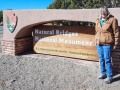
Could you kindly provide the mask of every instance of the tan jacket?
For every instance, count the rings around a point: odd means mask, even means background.
[[[119,33],[118,22],[116,18],[113,17],[115,16],[109,15],[106,20],[103,24],[101,28],[100,22],[100,18],[99,17],[96,21],[95,31],[96,29],[95,40],[96,44],[109,45],[117,45],[118,43]]]

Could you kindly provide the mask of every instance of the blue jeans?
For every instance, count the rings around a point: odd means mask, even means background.
[[[101,74],[103,75],[107,75],[108,78],[112,78],[113,74],[112,71],[112,67],[111,58],[112,46],[98,45],[97,44],[98,57],[99,55],[100,62],[100,66]]]

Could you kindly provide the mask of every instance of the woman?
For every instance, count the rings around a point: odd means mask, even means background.
[[[112,69],[111,56],[112,48],[116,48],[114,47],[118,44],[117,40],[118,42],[119,33],[118,26],[118,22],[116,18],[112,15],[110,13],[106,7],[102,7],[104,8],[100,8],[100,16],[98,19],[97,17],[96,24],[95,28],[96,32],[95,38],[96,42],[97,48],[100,64],[100,68],[101,74],[98,78],[99,79],[105,79],[105,83],[110,84],[113,80],[113,74]]]

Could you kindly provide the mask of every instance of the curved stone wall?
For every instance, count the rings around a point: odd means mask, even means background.
[[[69,10],[57,9],[59,10],[55,9],[48,9],[44,10],[45,9],[41,10],[7,10],[3,11],[4,21],[4,32],[3,39],[14,40],[15,38],[19,38],[26,37],[28,36],[29,32],[28,32],[32,26],[38,25],[38,24],[47,22],[51,21],[62,20],[84,21],[95,22],[97,17],[98,17],[99,13],[99,9],[75,9]],[[6,14],[8,13],[11,12],[15,13],[15,15],[16,15],[18,19],[16,28],[13,33],[10,33],[8,29],[7,30],[6,18]],[[109,9],[112,15],[113,14],[119,21],[119,27],[120,25],[120,8],[113,8]],[[23,31],[21,30],[24,29]],[[26,33],[28,34],[25,34]]]

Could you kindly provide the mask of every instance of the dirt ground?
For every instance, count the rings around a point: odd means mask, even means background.
[[[3,55],[1,52],[1,45],[0,47],[0,90],[120,90],[120,74],[115,74],[114,77],[114,81],[113,83],[108,85],[104,83],[104,80],[98,80],[97,77],[99,73],[99,64],[98,62],[86,61],[78,59],[68,58],[55,56],[39,54],[35,54],[31,53],[23,55],[17,56]],[[0,39],[2,36],[2,34],[0,34]]]

